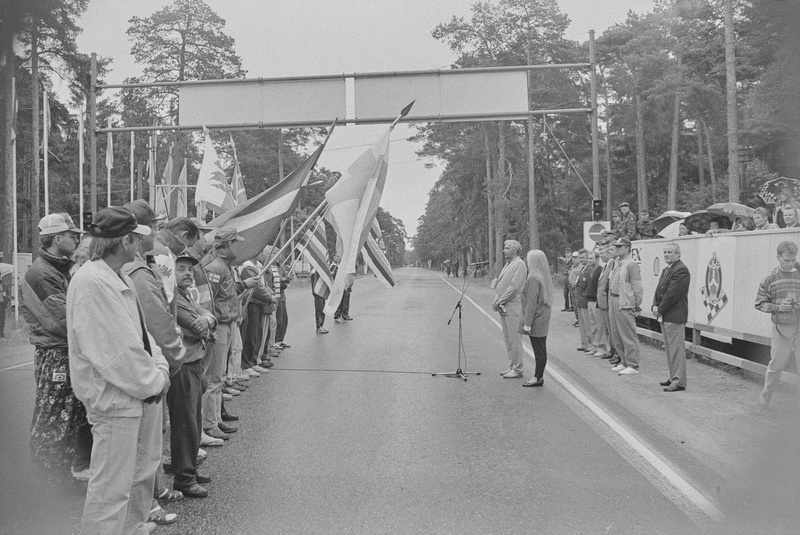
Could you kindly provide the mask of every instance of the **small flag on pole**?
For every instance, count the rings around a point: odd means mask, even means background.
[[[231,183],[232,196],[235,204],[237,206],[247,201],[247,197],[242,175],[240,169],[236,149],[232,135],[230,133],[230,140],[233,151],[234,167]]]
[[[218,155],[208,132],[205,132],[204,153],[195,194],[195,204],[202,202],[219,214],[225,213],[234,208],[234,201]]]
[[[187,163],[185,158],[184,163],[178,181],[178,188],[176,189],[177,205],[175,213],[175,217],[187,217]]]

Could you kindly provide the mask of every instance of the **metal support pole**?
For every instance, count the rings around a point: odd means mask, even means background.
[[[97,126],[96,122],[97,118],[96,92],[97,74],[97,57],[96,53],[91,53],[91,67],[89,97],[89,109],[90,107],[89,122],[90,152],[90,186],[91,210],[93,213],[97,212],[97,134],[96,130]]]
[[[534,150],[534,129],[533,120],[530,116],[527,121],[528,139],[528,163],[529,185],[529,233],[530,249],[539,249],[540,245],[538,223],[538,214],[535,190],[534,169],[535,171]]]
[[[589,37],[590,69],[591,91],[591,126],[592,148],[593,195],[595,199],[601,199],[599,156],[598,123],[597,88],[596,58],[594,30],[589,30]]]

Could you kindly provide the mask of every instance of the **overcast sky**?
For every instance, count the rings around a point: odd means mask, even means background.
[[[225,32],[235,39],[236,51],[241,58],[248,77],[296,76],[447,68],[456,58],[447,45],[430,37],[433,27],[455,16],[469,17],[473,0],[206,0],[207,4],[226,21]],[[166,0],[93,0],[79,24],[84,30],[78,41],[80,51],[113,58],[108,83],[121,83],[125,77],[140,74],[142,68],[133,61],[126,32],[131,16],[147,17],[171,3]],[[415,154],[416,146],[403,140],[415,132],[409,126],[400,125],[393,131],[389,172],[381,205],[404,223],[410,237],[415,234],[418,219],[424,212],[429,192],[442,170],[440,165],[428,170]],[[629,9],[641,13],[652,10],[653,0],[558,0],[561,9],[572,21],[567,32],[567,38],[583,41],[588,40],[588,30],[594,29],[598,37],[607,27],[624,20]],[[387,127],[351,125],[337,128],[318,164],[343,173],[349,165]]]

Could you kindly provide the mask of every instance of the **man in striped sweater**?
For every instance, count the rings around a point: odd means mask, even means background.
[[[797,269],[796,264],[798,249],[796,244],[790,241],[782,241],[777,248],[778,267],[768,274],[760,284],[755,301],[755,307],[762,312],[771,313],[773,326],[772,331],[771,356],[765,376],[765,383],[760,398],[761,407],[768,407],[773,392],[779,383],[781,374],[788,362],[792,351],[795,353],[796,363],[800,350],[800,273]]]

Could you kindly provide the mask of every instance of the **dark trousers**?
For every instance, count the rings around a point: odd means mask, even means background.
[[[277,325],[276,330],[275,343],[280,343],[284,341],[285,336],[288,324],[288,317],[286,305],[286,300],[281,300],[277,302],[276,317]]]
[[[570,300],[571,294],[569,284],[565,278],[563,293],[564,301],[564,308],[568,310],[572,308],[571,303],[571,298]]]
[[[323,327],[325,319],[325,315],[323,311],[325,303],[325,299],[323,297],[313,294],[314,299],[315,315],[315,321],[317,329]]]
[[[171,383],[166,398],[171,423],[170,446],[175,488],[189,487],[196,482],[197,462],[196,460],[200,444],[202,416],[201,412],[202,402],[201,376],[203,369],[202,359],[184,365],[171,379]]]
[[[543,375],[547,361],[546,337],[539,337],[529,336],[535,358],[535,367],[534,376],[538,379],[543,378]]]
[[[337,318],[345,317],[349,317],[350,296],[352,289],[350,288],[345,289],[340,302],[339,306],[336,311],[334,317]]]
[[[5,327],[6,317],[6,301],[0,301],[0,338],[5,337],[4,331]]]
[[[264,317],[262,304],[248,303],[246,318],[239,327],[242,340],[242,347],[241,364],[243,370],[249,369],[258,364],[259,358],[260,345],[263,332],[263,321]]]

